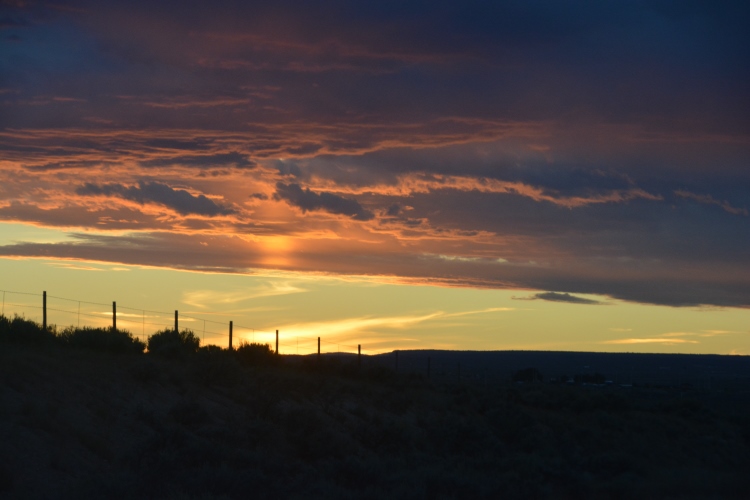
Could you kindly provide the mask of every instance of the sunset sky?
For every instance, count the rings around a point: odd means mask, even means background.
[[[69,298],[50,322],[75,325],[76,301],[123,304],[136,312],[122,318],[122,327],[148,334],[144,310],[184,311],[186,328],[206,329],[199,319],[216,320],[205,340],[221,344],[229,319],[242,326],[240,339],[267,341],[280,328],[289,353],[295,341],[320,336],[330,344],[361,345],[368,352],[411,348],[750,353],[750,8],[746,1],[396,1],[356,2],[32,1],[0,1],[0,289]],[[36,296],[5,296],[4,311],[35,318]],[[86,324],[108,321],[106,308],[88,304]]]

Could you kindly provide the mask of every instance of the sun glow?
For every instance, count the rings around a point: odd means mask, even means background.
[[[264,265],[275,267],[290,267],[294,260],[290,257],[296,247],[294,238],[282,235],[262,237],[260,243],[263,255],[259,261]]]

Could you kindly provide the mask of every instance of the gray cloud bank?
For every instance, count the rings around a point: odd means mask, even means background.
[[[295,260],[288,270],[306,272],[323,269],[332,274],[352,274],[399,277],[407,283],[428,284],[443,286],[470,286],[480,288],[570,290],[570,292],[541,292],[531,295],[529,299],[593,305],[597,303],[574,294],[602,295],[628,301],[679,307],[718,306],[723,307],[750,307],[750,279],[729,269],[730,276],[718,274],[706,275],[677,273],[658,265],[640,270],[639,277],[630,276],[628,280],[622,280],[622,272],[603,266],[588,269],[587,274],[578,269],[546,269],[542,266],[517,265],[492,261],[451,260],[436,256],[417,256],[407,253],[379,253],[377,248],[356,253],[325,251],[312,246],[295,251]],[[262,244],[240,245],[230,236],[202,236],[199,241],[189,235],[162,232],[146,234],[140,233],[121,236],[111,236],[92,234],[72,234],[74,242],[58,243],[22,243],[0,246],[0,256],[15,256],[93,260],[203,271],[251,273],[258,268],[267,268],[267,250]]]
[[[594,300],[576,296],[569,293],[547,292],[542,293],[537,293],[529,297],[524,297],[514,298],[517,300],[542,300],[554,302],[561,302],[577,304],[594,305],[602,305],[601,301]]]

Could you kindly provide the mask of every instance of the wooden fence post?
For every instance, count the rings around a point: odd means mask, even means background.
[[[358,344],[358,366],[361,367],[361,344]]]
[[[112,330],[115,331],[117,330],[116,319],[116,301],[113,301],[112,306]]]
[[[395,358],[395,370],[398,371],[398,350],[396,350],[395,352],[394,350]]]
[[[232,350],[233,328],[233,321],[230,321],[229,324],[229,350]]]
[[[47,329],[47,296],[46,291],[43,291],[43,330],[46,331]]]
[[[179,332],[178,325],[178,310],[175,310],[174,321],[174,329],[175,333],[177,333]]]
[[[279,330],[276,330],[276,353],[278,356],[279,352]]]
[[[317,338],[318,346],[317,356],[318,362],[320,359],[320,341],[321,343],[320,337]]]

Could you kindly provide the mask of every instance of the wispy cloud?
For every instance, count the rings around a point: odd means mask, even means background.
[[[621,344],[663,344],[667,345],[674,344],[700,344],[700,338],[707,338],[714,337],[718,335],[723,335],[741,333],[741,332],[725,330],[702,330],[698,332],[684,331],[666,332],[655,337],[645,338],[631,338],[610,340],[602,342],[602,344],[610,344],[614,345]],[[623,331],[619,329],[615,331]]]
[[[702,330],[700,335],[705,337],[725,335],[734,334],[739,334],[744,332],[729,330]]]
[[[287,324],[282,326],[282,330],[292,336],[311,337],[323,336],[327,338],[346,337],[356,334],[365,334],[384,329],[404,329],[422,323],[441,319],[471,315],[510,311],[514,308],[488,308],[480,310],[449,313],[438,311],[426,314],[374,317],[356,317],[330,321]]]
[[[446,313],[441,316],[444,318],[460,317],[464,316],[480,314],[484,314],[496,312],[504,312],[513,311],[517,308],[503,307],[493,307],[495,308],[490,308],[479,310],[454,313]]]
[[[128,272],[132,270],[128,267],[101,265],[94,265],[85,263],[81,263],[60,261],[53,261],[46,264],[55,267],[74,270],[95,271],[105,271]]]
[[[742,215],[746,217],[750,214],[747,208],[740,208],[733,206],[726,200],[723,201],[717,200],[708,194],[702,194],[704,195],[694,193],[684,190],[676,190],[675,193],[678,197],[695,201],[699,203],[718,206],[727,212],[736,215]]]
[[[600,342],[603,344],[619,345],[620,344],[690,344],[695,344],[699,343],[698,341],[678,338],[665,338],[662,337],[658,338],[639,338],[617,339]]]
[[[107,269],[100,267],[96,267],[88,265],[62,262],[56,262],[52,264],[55,267],[73,270],[90,271],[104,271]]]
[[[298,323],[282,325],[281,329],[292,336],[309,337],[321,336],[331,338],[344,336],[362,332],[368,332],[378,328],[395,329],[402,329],[412,325],[440,317],[442,313],[433,313],[424,315],[382,317],[360,317],[321,322]]]
[[[183,292],[181,301],[186,304],[200,309],[204,309],[212,307],[238,304],[255,299],[284,295],[307,292],[308,290],[290,282],[278,282],[274,281],[261,286],[257,286],[247,289],[229,291],[207,290],[196,290]]]

